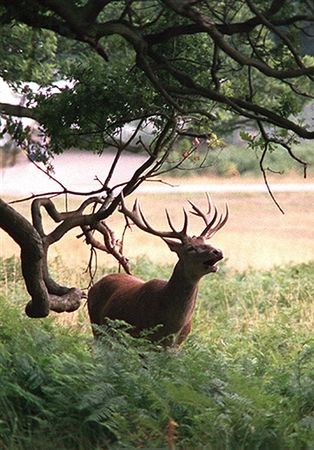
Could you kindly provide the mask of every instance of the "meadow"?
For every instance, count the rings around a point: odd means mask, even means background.
[[[121,324],[116,325],[114,333],[104,330],[102,341],[97,345],[93,341],[84,306],[67,320],[52,314],[48,319],[27,319],[23,311],[27,298],[16,257],[0,261],[0,448],[7,450],[49,449],[74,450],[132,449],[287,450],[314,449],[314,262],[263,270],[249,269],[237,272],[222,265],[221,271],[202,280],[192,333],[180,351],[165,351],[148,343],[145,338],[134,340],[125,333]],[[136,260],[135,273],[145,278],[170,276],[171,266],[154,264],[147,259]],[[84,285],[85,281],[81,271],[67,268],[59,259],[52,263],[53,272],[70,283]]]
[[[17,246],[0,231],[0,450],[86,450],[150,449],[191,450],[312,450],[314,445],[314,260],[313,193],[282,193],[275,195],[286,213],[281,214],[266,194],[236,194],[228,193],[212,196],[219,210],[223,211],[227,201],[231,216],[226,226],[212,240],[214,245],[223,249],[225,258],[218,273],[209,275],[202,280],[191,335],[179,351],[165,351],[149,343],[145,338],[134,340],[125,332],[122,324],[113,324],[114,331],[104,330],[102,341],[98,345],[93,341],[85,304],[76,313],[52,314],[46,319],[34,320],[26,317],[23,311],[28,298],[20,272]],[[124,245],[133,273],[145,279],[169,277],[176,259],[161,240],[134,229],[127,232]],[[90,280],[85,270],[90,250],[76,239],[75,231],[50,250],[51,271],[56,280],[67,285],[86,288]],[[139,198],[147,219],[157,228],[166,228],[166,219],[162,212],[166,206],[178,227],[182,219],[182,207],[188,198],[202,207],[207,206],[204,194],[182,195],[140,194]],[[118,268],[111,258],[103,255],[98,258],[97,278]],[[118,237],[123,232],[124,221],[119,213],[108,220]],[[200,232],[202,225],[199,221],[191,219],[191,234]],[[14,205],[24,214],[29,216],[29,206],[26,202]],[[193,182],[206,183],[207,175]],[[70,199],[70,207],[76,207],[76,200]],[[58,207],[64,207],[59,198]]]
[[[314,259],[314,221],[313,214],[314,192],[298,192],[276,193],[276,199],[284,211],[284,215],[279,211],[267,193],[238,193],[226,192],[213,194],[212,199],[220,213],[224,212],[226,203],[229,208],[229,218],[225,227],[212,240],[213,244],[223,250],[229,267],[242,270],[252,267],[263,269],[269,269],[276,265],[307,262]],[[183,219],[182,208],[191,209],[187,200],[191,200],[205,211],[207,204],[205,195],[201,193],[186,194],[174,193],[145,193],[136,193],[126,200],[130,208],[137,197],[148,221],[157,229],[168,229],[165,212],[167,208],[176,226],[180,227]],[[145,256],[157,264],[174,263],[176,259],[167,248],[161,239],[149,235],[133,227],[132,231],[128,230],[125,236],[125,254],[131,261],[138,257]],[[52,259],[60,257],[68,265],[74,268],[80,268],[89,260],[89,249],[84,243],[82,238],[79,242],[76,237],[80,232],[76,229],[64,236],[63,240],[50,248],[50,255]],[[231,179],[218,178],[214,179],[204,176],[180,180],[168,179],[172,184],[197,183],[204,185],[214,182],[218,184],[243,183],[243,178],[236,177]],[[19,247],[0,229],[0,257],[19,256]],[[108,219],[108,224],[115,232],[117,239],[122,236],[125,223],[122,214],[116,213]],[[189,224],[189,233],[198,234],[203,228],[202,221],[190,215]],[[279,177],[274,175],[270,178],[272,183],[303,182],[301,177]],[[17,210],[30,219],[30,202],[21,202],[13,205]],[[117,266],[111,257],[99,253],[99,264],[109,266]],[[72,209],[79,207],[77,198],[67,197],[67,208]],[[43,210],[44,223],[47,231],[51,230],[53,225]],[[56,197],[55,202],[59,210],[65,210],[64,200]],[[257,178],[249,178],[247,183],[257,183]],[[4,200],[11,201],[16,199],[11,197]]]

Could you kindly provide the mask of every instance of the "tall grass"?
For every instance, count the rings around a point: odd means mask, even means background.
[[[151,345],[144,339],[134,340],[125,333],[119,324],[111,331],[104,330],[102,341],[97,344],[93,342],[89,328],[80,321],[74,326],[61,326],[54,317],[41,320],[27,319],[22,311],[27,297],[22,288],[22,282],[14,260],[0,263],[0,426],[0,449],[111,449],[134,448],[235,450],[240,449],[309,450],[314,448],[314,307],[314,263],[275,269],[267,272],[249,271],[241,273],[222,272],[206,277],[201,286],[193,332],[179,352],[164,351]],[[170,267],[154,267],[150,262],[141,260],[137,265],[138,275],[146,278],[169,275]]]

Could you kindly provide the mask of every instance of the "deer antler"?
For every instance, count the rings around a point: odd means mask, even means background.
[[[132,211],[127,209],[124,200],[123,196],[121,196],[121,204],[120,211],[133,222],[136,226],[144,231],[159,237],[164,238],[169,238],[178,239],[182,241],[180,242],[185,242],[187,238],[188,216],[184,208],[183,209],[184,219],[183,228],[179,231],[175,229],[171,221],[169,213],[166,208],[166,213],[167,221],[172,231],[159,231],[154,229],[147,221],[142,211],[139,203],[137,199],[135,200]]]
[[[206,193],[208,204],[208,212],[204,213],[200,208],[190,201],[189,202],[192,207],[193,211],[191,213],[203,219],[206,225],[205,229],[201,232],[200,236],[206,239],[210,238],[220,229],[224,226],[228,219],[229,213],[227,204],[226,207],[226,211],[224,216],[221,214],[217,222],[216,222],[218,214],[217,209],[212,203],[211,199],[208,193]],[[211,211],[214,210],[213,216],[211,218]]]

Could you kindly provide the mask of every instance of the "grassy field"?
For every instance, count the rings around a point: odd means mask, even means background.
[[[207,450],[312,450],[314,446],[314,308],[314,265],[309,263],[263,271],[253,269],[235,273],[224,266],[220,272],[203,280],[194,320],[193,332],[179,352],[162,351],[143,340],[133,340],[117,327],[115,333],[105,331],[100,345],[93,344],[84,306],[76,315],[76,321],[65,320],[63,327],[55,316],[40,320],[27,319],[22,311],[27,300],[17,260],[0,260],[0,448],[6,450],[91,450],[150,449]],[[151,261],[141,259],[136,266],[136,274],[145,278],[170,276],[171,266],[156,266]],[[56,261],[52,265],[53,272],[72,284],[85,283],[80,271],[74,271]]]
[[[282,264],[307,262],[314,258],[314,218],[313,213],[314,193],[295,193],[277,194],[277,198],[285,212],[284,216],[280,213],[267,194],[227,194],[216,194],[213,198],[220,211],[224,211],[226,202],[229,206],[230,218],[226,226],[212,240],[213,244],[223,249],[227,266],[234,269],[243,270],[250,267],[266,269]],[[204,194],[194,194],[190,196],[183,194],[144,194],[138,195],[147,218],[151,224],[160,229],[168,229],[164,212],[165,206],[170,211],[174,221],[179,226],[182,221],[182,206],[188,207],[187,198],[205,208],[206,200]],[[157,263],[175,262],[175,256],[171,254],[161,239],[151,236],[133,228],[132,232],[128,231],[126,235],[125,246],[125,253],[132,263],[137,257],[145,256]],[[88,262],[89,250],[83,243],[78,243],[76,238],[77,230],[73,230],[69,235],[51,249],[50,254],[52,258],[59,257],[68,265],[72,267],[81,268]],[[18,255],[20,249],[0,230],[0,256],[8,257],[14,254]],[[117,236],[121,235],[124,224],[123,217],[118,212],[108,222],[115,231]],[[191,218],[190,232],[195,235],[202,230],[202,224],[199,220]],[[99,263],[109,265],[115,264],[111,258],[100,254]],[[14,205],[24,214],[29,216],[29,204],[22,204]],[[129,199],[127,203],[131,206],[133,200]],[[46,220],[47,228],[51,224]],[[70,206],[76,204],[75,199]],[[58,204],[61,208],[61,199]]]
[[[25,317],[24,308],[28,299],[20,272],[18,258],[4,259],[18,252],[18,248],[4,234],[0,236],[0,450],[118,450],[122,449],[219,450],[314,450],[314,238],[313,215],[314,193],[276,195],[286,214],[281,215],[266,194],[216,194],[214,199],[220,211],[228,202],[230,213],[228,224],[211,241],[224,250],[225,256],[220,272],[205,277],[201,284],[192,334],[179,352],[162,351],[143,340],[133,340],[118,327],[113,334],[105,331],[100,345],[94,344],[84,305],[74,314],[51,315],[48,319],[34,320]],[[130,259],[134,273],[144,279],[169,277],[175,259],[161,240],[134,229],[126,234],[125,253]],[[51,250],[51,272],[57,280],[68,285],[86,288],[89,280],[84,268],[88,259],[88,249],[76,240],[74,232]],[[186,204],[186,195],[143,195],[139,197],[148,220],[157,228],[166,228],[166,221],[162,211],[166,206],[178,226],[182,219],[182,206]],[[110,219],[111,227],[121,234],[124,221],[119,213]],[[97,277],[109,270],[112,260],[101,257]],[[200,206],[206,206],[205,195],[195,194],[189,198]],[[197,234],[203,225],[191,219],[191,232]],[[18,204],[19,210],[28,216],[29,204]]]

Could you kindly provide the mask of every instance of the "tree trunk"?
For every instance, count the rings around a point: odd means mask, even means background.
[[[11,236],[12,239],[20,246],[21,252],[21,267],[27,290],[31,297],[31,299],[26,306],[25,311],[28,316],[36,318],[45,317],[49,314],[49,310],[53,310],[59,312],[67,311],[68,312],[76,310],[80,305],[80,301],[84,295],[79,289],[62,287],[58,290],[59,285],[52,280],[48,275],[47,262],[47,250],[43,244],[42,238],[31,223],[4,201],[0,198],[0,227]],[[47,286],[45,278],[50,279]],[[53,285],[53,292],[49,291]]]

